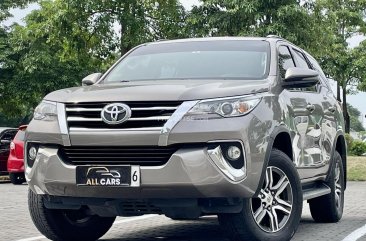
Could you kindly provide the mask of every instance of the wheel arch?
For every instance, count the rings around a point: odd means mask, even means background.
[[[344,173],[344,182],[345,188],[346,190],[347,182],[347,146],[344,133],[340,131],[338,131],[334,141],[332,155],[331,161],[332,159],[333,161],[334,155],[336,151],[341,155]],[[334,165],[334,162],[332,162],[330,167],[330,171],[332,169],[332,165]],[[327,176],[329,176],[329,171],[328,174]]]
[[[275,148],[283,152],[294,162],[294,158],[292,146],[292,141],[291,137],[290,132],[285,126],[277,126],[272,132],[269,137],[267,148],[264,161],[263,167],[260,178],[258,187],[256,191],[255,195],[258,195],[260,188],[263,184],[265,176],[265,172],[269,162],[271,152],[273,148]]]

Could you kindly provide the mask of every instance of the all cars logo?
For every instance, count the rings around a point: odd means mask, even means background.
[[[121,174],[116,170],[109,169],[105,167],[92,167],[90,168],[89,168],[86,175],[87,179],[86,181],[86,185],[95,186],[102,185],[100,186],[111,185],[121,185]]]

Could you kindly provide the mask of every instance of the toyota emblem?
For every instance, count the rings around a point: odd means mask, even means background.
[[[120,124],[128,120],[131,116],[131,109],[127,105],[120,103],[114,103],[108,105],[104,107],[101,113],[101,117],[104,122],[108,124],[113,125]]]

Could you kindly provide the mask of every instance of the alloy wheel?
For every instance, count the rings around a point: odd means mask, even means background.
[[[335,203],[338,210],[341,206],[342,202],[342,193],[341,176],[341,170],[338,162],[336,162],[335,171],[335,175],[334,179],[335,183],[335,190],[334,188],[335,194]]]
[[[274,233],[279,231],[285,226],[289,219],[292,211],[293,199],[293,193],[292,189],[291,184],[287,176],[282,170],[278,168],[273,166],[269,166],[266,170],[266,174],[264,183],[262,188],[259,194],[256,198],[251,198],[251,204],[252,214],[255,221],[258,226],[263,230],[270,233]]]

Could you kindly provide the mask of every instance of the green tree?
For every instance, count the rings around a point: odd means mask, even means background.
[[[82,77],[92,72],[102,71],[105,60],[96,54],[89,53],[85,46],[81,45],[79,50],[71,53],[69,46],[74,42],[74,38],[69,41],[68,36],[55,35],[53,21],[59,10],[55,9],[52,1],[46,1],[41,3],[41,10],[35,10],[25,18],[26,26],[15,25],[11,27],[11,31],[6,33],[6,44],[0,58],[2,59],[0,73],[0,88],[1,92],[0,101],[0,111],[5,113],[10,116],[22,116],[28,114],[46,94],[57,89],[69,87],[78,85]],[[82,41],[83,39],[90,36],[79,30],[79,37]],[[89,40],[93,42],[94,38]]]
[[[348,111],[350,116],[350,129],[357,132],[365,131],[365,130],[361,121],[360,122],[361,113],[358,109],[349,104],[347,104]]]
[[[13,8],[20,7],[24,7],[28,4],[32,2],[34,2],[37,0],[1,0],[0,3],[0,23],[4,20],[9,17],[11,17],[11,15],[9,11]]]
[[[187,20],[187,31],[193,36],[199,37],[204,36],[266,36],[271,34],[283,37],[308,50],[313,53],[322,51],[324,47],[324,43],[328,38],[325,31],[320,31],[320,26],[316,24],[311,7],[310,3],[301,4],[296,0],[269,1],[253,0],[246,0],[242,1],[232,0],[201,0],[202,4],[194,7],[188,15]]]
[[[112,1],[50,0],[40,1],[40,9],[34,11],[25,18],[25,26],[13,25],[8,32],[4,32],[6,45],[0,55],[0,89],[1,93],[0,100],[0,111],[12,115],[27,114],[47,93],[59,89],[79,85],[80,80],[89,73],[105,71],[116,58],[140,43],[165,38],[176,38],[185,36],[183,26],[185,14],[184,9],[177,0]],[[121,31],[114,31],[119,24]],[[0,49],[2,43],[0,37]]]
[[[342,94],[343,111],[345,122],[345,129],[348,134],[350,130],[350,116],[347,107],[347,94],[352,93],[350,86],[357,86],[365,80],[364,76],[366,72],[362,72],[365,68],[363,63],[357,60],[361,58],[362,52],[361,48],[353,49],[349,48],[347,41],[352,36],[365,30],[364,11],[366,4],[366,0],[342,0],[338,1],[330,0],[318,0],[313,3],[314,16],[317,22],[324,30],[330,32],[328,43],[324,48],[321,59],[328,75],[337,81],[337,99],[341,102],[341,92]]]
[[[58,17],[60,20],[67,19],[67,23],[70,19],[73,26],[67,26],[61,21],[58,27],[59,31],[63,35],[63,31],[71,31],[75,24],[86,33],[86,30],[103,39],[104,44],[107,48],[108,53],[115,49],[122,55],[137,45],[149,41],[153,41],[161,39],[171,39],[183,37],[185,36],[183,27],[185,15],[184,9],[181,5],[178,0],[151,0],[137,1],[133,0],[115,1],[74,0],[72,1],[66,1],[56,0],[56,3],[64,10]]]

